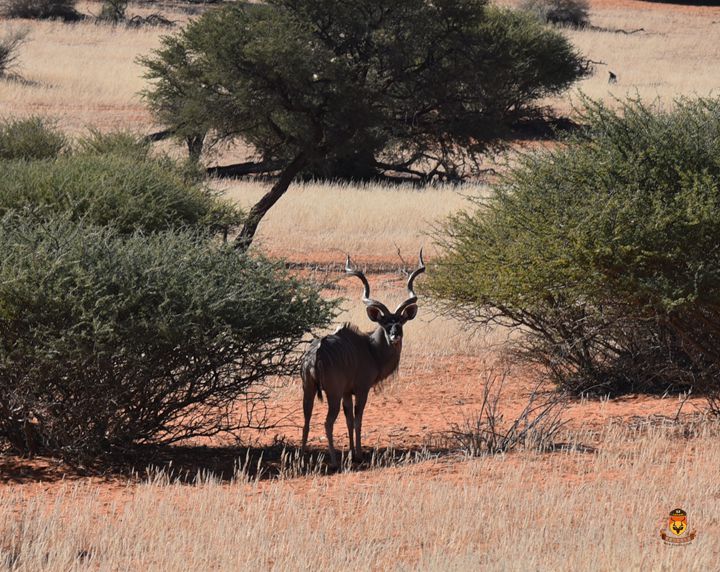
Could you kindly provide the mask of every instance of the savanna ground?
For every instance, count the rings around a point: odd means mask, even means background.
[[[296,380],[272,380],[268,414],[275,427],[270,433],[247,433],[245,440],[267,450],[261,462],[258,447],[241,459],[231,442],[201,443],[225,449],[199,449],[158,461],[159,473],[88,475],[48,459],[0,458],[0,568],[31,570],[244,570],[327,569],[344,565],[352,569],[629,570],[720,570],[720,439],[720,425],[701,418],[702,400],[632,395],[617,399],[573,399],[562,413],[567,423],[555,439],[567,445],[552,452],[519,451],[474,459],[453,450],[448,431],[479,412],[485,380],[505,377],[500,410],[509,421],[523,409],[537,382],[534,372],[515,367],[508,372],[498,355],[506,334],[498,330],[474,336],[465,325],[438,315],[421,299],[420,316],[408,326],[400,374],[381,392],[371,395],[364,419],[364,446],[375,449],[374,460],[363,467],[327,476],[316,459],[305,469],[292,455],[301,433],[300,387]],[[346,297],[339,320],[369,326],[359,299],[359,281],[341,278],[340,265],[346,251],[368,269],[374,295],[392,306],[404,297],[404,279],[398,268],[411,266],[421,243],[432,260],[431,229],[448,214],[467,207],[466,197],[488,192],[482,183],[458,187],[407,188],[334,186],[317,184],[294,185],[261,225],[256,248],[289,259],[324,284],[327,295]],[[47,115],[72,134],[91,126],[151,131],[153,124],[138,94],[145,85],[136,57],[156,47],[163,30],[114,28],[87,23],[0,22],[0,27],[25,27],[31,32],[19,63],[22,80],[0,82],[0,115]],[[594,0],[590,20],[600,30],[566,31],[580,51],[598,63],[596,73],[578,86],[586,94],[608,100],[637,95],[671,105],[674,96],[717,94],[720,71],[720,8],[697,8],[618,0]],[[699,538],[689,547],[668,547],[658,538],[669,510],[684,507]],[[219,181],[215,184],[244,206],[262,195],[267,183]],[[309,442],[318,455],[326,445],[323,432],[324,404],[317,404]],[[211,151],[208,162],[242,159],[244,148],[219,148]],[[569,114],[577,90],[547,105]],[[179,5],[167,5],[162,12],[180,23],[190,17]],[[340,447],[348,445],[342,415],[334,431]],[[80,4],[84,13],[99,13],[100,4]],[[131,4],[130,14],[158,10]],[[607,84],[609,69],[619,76],[617,84]]]

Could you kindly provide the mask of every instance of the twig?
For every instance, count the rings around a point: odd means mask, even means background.
[[[692,388],[690,388],[686,393],[685,391],[684,397],[681,402],[674,419],[675,422],[677,422],[681,413],[681,411],[683,407],[688,400],[690,396],[692,393]]]

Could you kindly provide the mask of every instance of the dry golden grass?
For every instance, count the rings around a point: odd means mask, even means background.
[[[669,106],[677,96],[718,95],[720,69],[720,7],[688,7],[632,0],[590,0],[590,23],[593,28],[580,30],[566,29],[565,33],[581,54],[593,61],[605,63],[595,66],[595,74],[581,82],[567,94],[545,102],[561,113],[570,113],[580,91],[593,98],[610,102],[630,96],[639,96],[647,100],[659,99]],[[520,0],[496,0],[501,4],[512,7],[520,4]],[[608,84],[608,71],[612,71],[619,77],[616,84]],[[633,34],[625,34],[620,31],[631,32],[644,29]]]
[[[584,30],[565,32],[573,43],[587,58],[608,63],[596,66],[596,74],[579,84],[578,88],[590,97],[606,100],[638,95],[647,100],[658,98],[667,104],[680,95],[718,95],[720,71],[720,25],[713,22],[720,19],[720,7],[712,13],[707,11],[700,13],[618,7],[591,11],[591,23],[598,27],[631,31],[642,27],[644,31],[629,35],[604,31]],[[619,76],[616,84],[608,84],[608,69]]]
[[[121,128],[147,129],[150,117],[138,93],[146,87],[141,66],[136,63],[136,57],[148,53],[159,45],[160,31],[156,28],[129,29],[91,23],[66,24],[59,22],[1,22],[0,26],[29,30],[28,42],[22,47],[17,70],[23,81],[3,80],[0,84],[0,116],[44,115],[56,119],[60,126],[72,132],[77,132],[90,125],[106,130]]]
[[[0,533],[3,569],[42,571],[75,570],[325,570],[348,567],[354,570],[571,570],[575,572],[631,570],[717,570],[720,547],[719,490],[716,477],[720,456],[717,424],[701,427],[697,436],[684,437],[682,429],[651,427],[640,431],[612,426],[600,435],[598,453],[514,454],[474,460],[442,459],[366,473],[254,483],[223,484],[207,479],[194,487],[169,482],[161,477],[122,492],[111,501],[97,488],[66,486],[61,492],[25,498],[20,492],[6,491],[0,494]],[[669,547],[659,539],[670,509],[683,507],[698,537],[691,546]]]
[[[416,264],[419,248],[424,245],[426,254],[433,255],[432,240],[429,235],[433,227],[450,214],[466,207],[470,196],[482,196],[488,189],[481,185],[425,187],[421,188],[374,185],[362,186],[334,184],[293,184],[290,189],[264,218],[258,230],[256,245],[266,251],[281,254],[293,260],[306,261],[322,260],[343,263],[348,252],[358,263],[384,261],[398,266],[403,262],[397,255],[398,248],[409,264]],[[215,183],[228,197],[244,207],[252,206],[269,188],[269,184],[243,181]]]

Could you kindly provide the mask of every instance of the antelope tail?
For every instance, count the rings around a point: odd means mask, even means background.
[[[321,378],[322,376],[322,369],[320,363],[316,363],[313,369],[312,374],[315,382],[315,386],[318,400],[321,402],[323,401],[322,388]]]
[[[312,387],[315,391],[319,401],[323,402],[322,389],[320,378],[319,364],[315,364],[301,370],[301,375],[303,383],[303,387],[306,392]]]

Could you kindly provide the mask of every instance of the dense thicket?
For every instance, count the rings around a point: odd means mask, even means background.
[[[523,332],[517,348],[522,356],[547,368],[557,382],[576,390],[604,392],[653,391],[692,387],[704,389],[716,387],[720,356],[720,103],[719,99],[677,100],[672,110],[631,100],[617,112],[599,103],[587,102],[582,116],[587,128],[553,151],[525,155],[475,212],[450,219],[443,240],[445,252],[428,281],[433,294],[445,300],[449,310],[479,324],[503,323]]]
[[[75,21],[80,20],[84,17],[75,9],[76,0],[0,0],[0,15],[7,18],[42,19],[57,19],[65,21]]]
[[[145,94],[158,120],[187,141],[192,154],[197,156],[206,132],[220,138],[239,138],[256,151],[262,162],[282,171],[277,185],[250,213],[237,245],[244,247],[250,242],[259,221],[299,172],[364,179],[389,170],[428,179],[434,177],[456,179],[477,168],[480,155],[500,143],[514,122],[534,114],[537,100],[562,91],[588,72],[584,62],[565,37],[524,14],[487,7],[485,0],[272,0],[265,4],[235,4],[207,12],[177,34],[164,38],[162,48],[143,61],[154,86]]]
[[[186,231],[123,235],[113,228],[77,223],[67,216],[56,216],[39,224],[35,216],[10,213],[0,220],[0,437],[22,452],[47,451],[71,459],[93,460],[127,451],[135,445],[170,443],[187,437],[216,434],[263,421],[247,415],[263,396],[259,384],[269,375],[292,373],[297,361],[296,347],[304,333],[327,322],[332,308],[309,285],[289,277],[281,265],[261,258],[245,256]]]
[[[262,425],[263,382],[269,376],[294,372],[298,346],[304,333],[329,321],[333,306],[321,300],[315,286],[289,277],[281,264],[237,253],[213,237],[241,223],[242,211],[199,182],[196,167],[152,154],[148,143],[131,133],[92,131],[72,144],[48,122],[39,118],[3,121],[0,125],[0,418],[0,442],[21,453],[48,452],[69,460],[102,461],[144,444],[167,444],[191,437],[216,435],[248,424]]]

